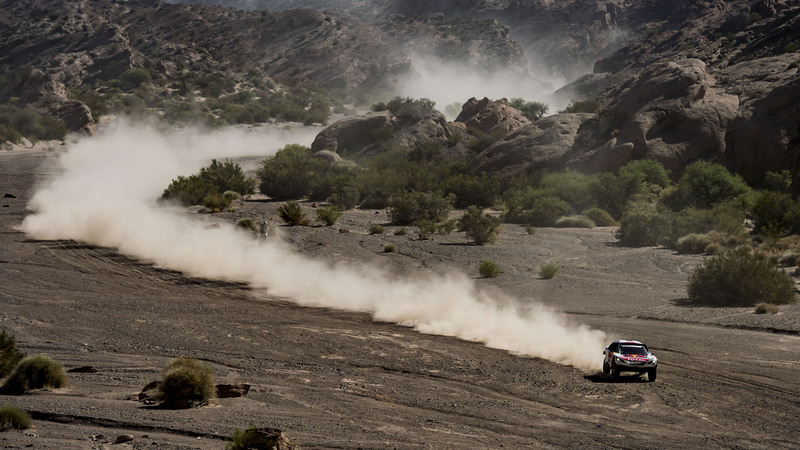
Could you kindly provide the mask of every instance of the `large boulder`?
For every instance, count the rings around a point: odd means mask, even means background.
[[[581,147],[577,141],[579,132],[586,126],[592,126],[592,122],[596,122],[596,114],[584,114],[559,114],[540,119],[508,135],[482,152],[471,164],[470,171],[475,174],[484,173],[501,176],[514,176],[529,170],[544,169],[561,170],[569,160],[579,153]]]
[[[365,115],[341,119],[328,127],[318,134],[311,146],[312,152],[319,152],[325,150],[340,154],[349,149],[358,150],[375,142],[377,136],[394,129],[392,122],[393,116],[387,111],[369,113]]]
[[[528,125],[532,122],[524,116],[520,111],[508,105],[508,102],[506,98],[492,101],[487,98],[479,100],[473,97],[468,100],[462,107],[462,111],[455,120],[456,123],[463,123],[465,127],[475,129],[487,134],[492,134],[498,131],[506,133],[513,132]]]
[[[615,143],[629,143],[633,146],[631,157],[635,159],[655,159],[671,170],[679,170],[688,163],[697,159],[720,160],[726,149],[725,136],[737,113],[739,102],[738,96],[727,94],[722,90],[714,88],[715,80],[707,73],[705,63],[696,59],[685,59],[671,62],[656,63],[644,70],[630,82],[606,92],[604,96],[611,101],[601,114],[601,124],[608,127]]]

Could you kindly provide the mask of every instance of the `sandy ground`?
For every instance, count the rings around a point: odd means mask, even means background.
[[[615,244],[614,229],[538,229],[531,236],[521,227],[506,224],[496,245],[472,246],[461,232],[420,241],[412,227],[406,236],[394,235],[395,226],[381,236],[367,234],[368,223],[387,223],[386,211],[350,211],[334,227],[279,227],[270,239],[284,239],[302,253],[336,264],[377,265],[401,278],[432,272],[463,271],[483,289],[496,289],[526,301],[540,301],[566,313],[569,319],[606,332],[610,338],[633,338],[645,341],[661,360],[658,380],[651,384],[636,376],[623,376],[620,380],[450,337],[427,335],[396,324],[375,322],[366,314],[300,306],[240,284],[194,278],[128,258],[114,250],[74,242],[30,240],[15,228],[29,212],[25,209],[38,177],[53,170],[46,150],[0,151],[0,195],[5,195],[0,210],[0,328],[14,334],[23,352],[48,354],[70,368],[92,365],[97,373],[70,373],[69,388],[0,398],[0,402],[25,408],[34,416],[34,430],[0,432],[0,448],[222,448],[234,429],[252,425],[278,427],[303,448],[561,448],[565,447],[686,448],[797,448],[800,444],[800,378],[800,305],[783,306],[777,315],[754,315],[751,308],[708,308],[685,305],[687,276],[702,259],[655,248],[623,248]],[[157,409],[135,401],[136,395],[175,356],[190,356],[209,362],[219,383],[247,382],[253,386],[247,397],[216,400],[211,406],[186,410]],[[255,199],[239,203],[237,212],[214,215],[192,212],[197,220],[231,222],[242,217],[276,217],[277,203]],[[478,263],[486,258],[497,262],[504,270],[497,279],[478,279]],[[551,281],[539,278],[538,267],[546,261],[561,265],[561,273]],[[132,442],[113,444],[116,436],[133,434]],[[383,253],[386,242],[395,243],[398,252]],[[603,348],[596,348],[599,368]]]

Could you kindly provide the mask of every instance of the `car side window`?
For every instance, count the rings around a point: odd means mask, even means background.
[[[619,344],[615,342],[616,343],[612,343],[609,347],[609,350],[612,352],[617,352],[618,350],[618,346]]]

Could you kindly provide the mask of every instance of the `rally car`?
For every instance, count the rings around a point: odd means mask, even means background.
[[[613,342],[604,349],[603,374],[611,374],[612,378],[617,378],[621,372],[626,372],[647,373],[649,382],[656,381],[658,360],[648,349],[644,344],[638,341],[628,340],[618,340]]]

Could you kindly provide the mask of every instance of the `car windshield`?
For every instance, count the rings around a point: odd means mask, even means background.
[[[641,346],[624,345],[620,347],[620,353],[626,355],[646,356],[647,352],[645,348]]]

